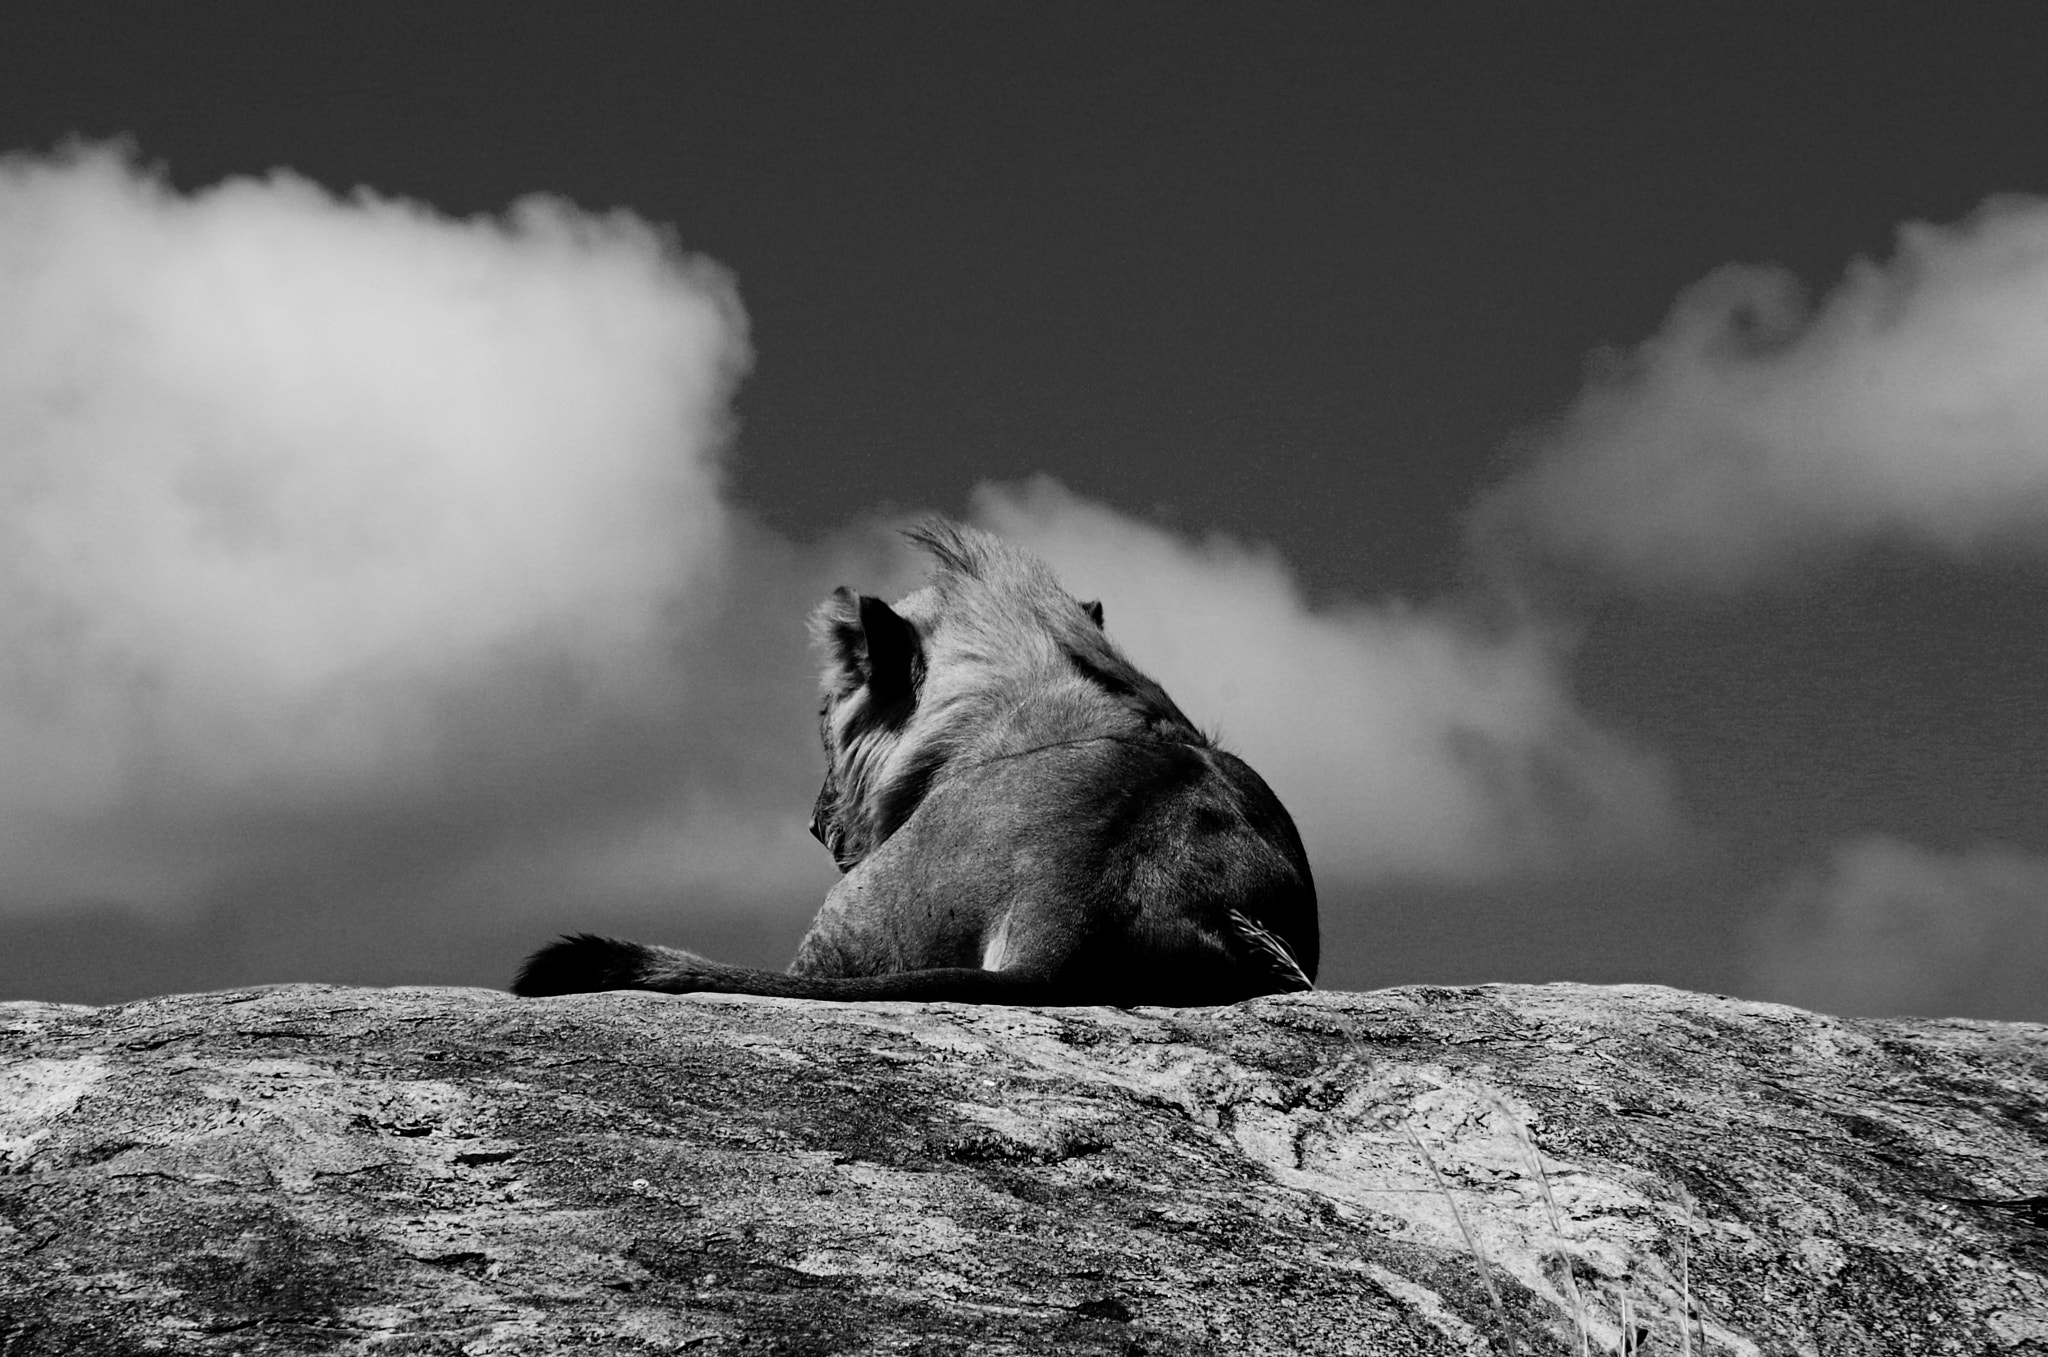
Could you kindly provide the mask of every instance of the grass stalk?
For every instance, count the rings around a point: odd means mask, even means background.
[[[1585,1316],[1585,1307],[1576,1281],[1574,1260],[1564,1247],[1566,1239],[1556,1202],[1539,1154],[1527,1129],[1520,1117],[1507,1112],[1507,1118],[1514,1127],[1518,1138],[1531,1163],[1545,1202],[1553,1232],[1565,1263],[1565,1288],[1571,1307],[1578,1339],[1579,1357],[1590,1357],[1589,1336]]]
[[[1679,1244],[1679,1264],[1682,1296],[1681,1301],[1680,1331],[1682,1357],[1691,1357],[1692,1306],[1689,1278],[1689,1243],[1691,1235],[1694,1201],[1689,1192],[1682,1185],[1679,1190],[1684,1208],[1682,1232]],[[1704,1349],[1704,1336],[1702,1332],[1702,1346]]]
[[[1508,1356],[1517,1357],[1518,1349],[1508,1323],[1505,1307],[1492,1276],[1490,1261],[1467,1224],[1446,1181],[1410,1124],[1403,1122],[1403,1128],[1449,1207],[1454,1220],[1468,1250],[1477,1262],[1481,1279],[1489,1296]]]

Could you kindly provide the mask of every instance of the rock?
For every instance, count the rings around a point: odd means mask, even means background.
[[[613,993],[529,1002],[479,990],[293,987],[157,999],[110,1008],[0,1004],[0,1354],[265,1353],[1579,1353],[1697,1353],[2048,1353],[2048,1027],[1958,1021],[1854,1021],[1656,988],[1555,985],[1309,994],[1205,1010],[1009,1009]]]

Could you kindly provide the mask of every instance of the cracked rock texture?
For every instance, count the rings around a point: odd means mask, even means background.
[[[1593,1353],[2048,1354],[2048,1027],[1956,1021],[1856,1021],[1655,988],[1559,986],[1301,994],[1206,1010],[1043,1010],[609,994],[528,1002],[481,990],[297,987],[165,998],[106,1009],[0,1003],[0,1357],[152,1353],[1570,1353]]]

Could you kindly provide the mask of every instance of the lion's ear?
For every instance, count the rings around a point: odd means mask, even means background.
[[[866,686],[877,699],[893,700],[910,694],[921,653],[915,629],[880,598],[859,594],[842,587],[822,604],[813,618],[813,627],[830,655],[827,679],[843,690]]]
[[[877,698],[890,699],[909,696],[914,686],[915,672],[922,655],[916,630],[883,600],[873,596],[862,595],[859,599],[859,616],[865,643],[868,686]]]
[[[1104,612],[1102,603],[1098,600],[1082,602],[1081,606],[1084,612],[1099,630],[1104,627]]]

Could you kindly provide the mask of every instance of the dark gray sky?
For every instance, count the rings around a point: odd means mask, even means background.
[[[2048,19],[2032,8],[1278,6],[1230,17],[1165,6],[621,6],[533,13],[507,5],[210,6],[56,6],[0,24],[0,151],[123,138],[181,194],[272,169],[465,218],[544,192],[596,213],[619,207],[729,270],[751,328],[734,434],[706,472],[762,585],[677,639],[678,663],[765,729],[803,717],[800,618],[821,572],[887,558],[844,544],[849,525],[904,510],[968,511],[975,486],[1049,475],[1071,496],[1194,544],[1213,532],[1276,549],[1316,617],[1395,617],[1395,599],[1468,618],[1534,608],[1558,704],[1657,773],[1676,828],[1655,843],[1467,874],[1434,864],[1380,878],[1341,855],[1324,875],[1327,981],[1645,979],[1873,1012],[1909,1008],[2048,1018],[2048,994],[2012,958],[2048,959],[2042,614],[2048,583],[2035,504],[2048,478],[2030,407],[1986,417],[2015,430],[1980,495],[1905,476],[1893,498],[1779,489],[1893,483],[1856,467],[1768,477],[1768,510],[1686,509],[1684,475],[1637,484],[1611,448],[1656,445],[1682,460],[1702,409],[1781,411],[1781,423],[1701,436],[1699,461],[1734,441],[1797,471],[1801,447],[1861,447],[1947,396],[1873,418],[1810,373],[1863,363],[1897,391],[1979,339],[1948,321],[1896,354],[1880,321],[1858,348],[1851,261],[1878,260],[1883,294],[1910,313],[1916,280],[1992,270],[1982,294],[1954,285],[1966,318],[2037,285],[2026,205],[2006,245],[1898,252],[1902,223],[1964,223],[1995,195],[2048,194]],[[493,911],[511,869],[477,845],[701,796],[727,776],[767,808],[798,772],[754,775],[743,747],[687,733],[662,744],[600,717],[544,733],[561,786],[506,794],[505,730],[480,719],[459,760],[397,794],[223,802],[195,831],[130,788],[15,852],[41,860],[103,820],[143,844],[91,879],[0,870],[0,997],[94,998],[271,979],[501,981],[520,949],[555,927],[628,927],[746,960],[778,962],[814,900],[760,911],[738,872],[701,902],[665,907],[658,882]],[[1694,369],[1673,306],[1730,263],[1784,269],[1849,338],[1773,312],[1773,283],[1742,292]],[[2048,387],[2048,344],[2002,319],[1984,367],[2032,362]],[[795,669],[780,707],[732,654],[758,644],[761,672]],[[1624,526],[1669,512],[1672,548],[1627,546]],[[1929,464],[1980,465],[1932,438],[1914,446]],[[696,768],[689,795],[664,782],[665,759]],[[1959,505],[1931,528],[1900,503]],[[1334,799],[1341,767],[1294,784]],[[1505,539],[1470,515],[1504,502]],[[1754,341],[1735,377],[1713,355]]]

